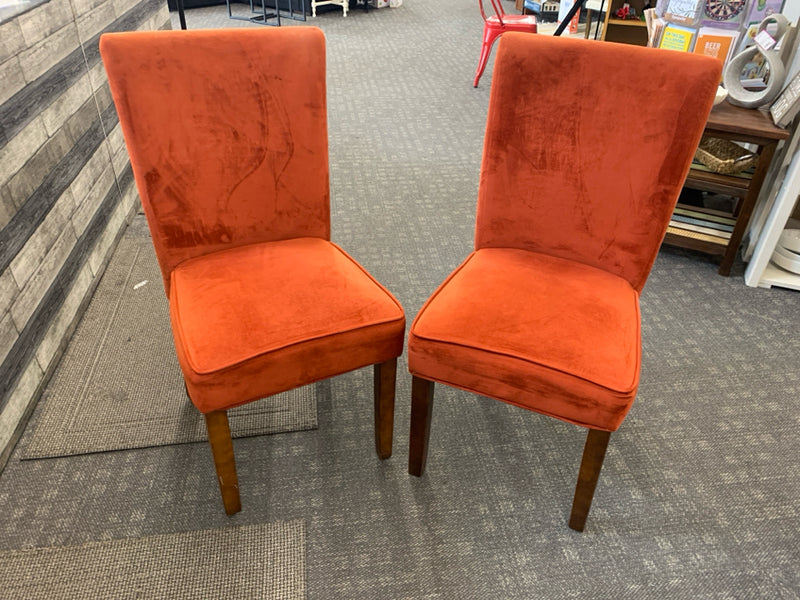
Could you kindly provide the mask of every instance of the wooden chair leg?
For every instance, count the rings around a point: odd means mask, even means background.
[[[233,515],[241,510],[241,504],[232,442],[227,415],[225,411],[213,411],[204,415],[206,422],[210,444],[213,456],[221,494],[226,514]]]
[[[409,473],[419,477],[423,474],[426,463],[434,394],[434,382],[414,376],[412,380],[412,403],[410,433],[409,462]]]
[[[375,445],[379,458],[386,459],[390,457],[392,453],[393,427],[397,358],[374,365],[374,399]]]
[[[569,527],[577,531],[583,531],[590,508],[610,437],[611,432],[593,429],[589,429],[584,449],[569,522]]]

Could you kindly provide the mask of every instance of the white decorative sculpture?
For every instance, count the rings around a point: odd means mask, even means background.
[[[732,59],[725,70],[723,82],[728,92],[728,101],[732,104],[748,108],[756,108],[771,103],[781,92],[786,75],[785,67],[777,49],[781,39],[791,26],[784,15],[777,13],[764,18],[758,26],[757,35],[764,31],[771,25],[776,25],[778,31],[774,37],[776,44],[766,51],[757,43],[742,51]],[[746,65],[751,62],[759,54],[763,54],[769,70],[769,75],[765,89],[756,91],[746,89],[741,82],[741,74]]]

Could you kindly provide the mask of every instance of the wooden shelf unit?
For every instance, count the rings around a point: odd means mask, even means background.
[[[698,250],[722,257],[718,273],[728,276],[746,230],[778,142],[789,137],[789,131],[774,125],[769,114],[759,110],[736,107],[725,101],[712,110],[703,133],[712,137],[753,144],[757,147],[758,160],[752,173],[725,175],[712,172],[701,166],[692,166],[686,180],[685,187],[727,195],[741,199],[736,214],[728,214],[690,206],[679,205],[663,243]],[[691,216],[698,221],[707,220],[696,228],[701,231],[684,228],[676,218],[681,210],[699,213]],[[721,218],[727,218],[732,226],[730,236],[711,233],[705,230],[718,228]]]
[[[608,21],[612,26],[638,27],[646,27],[646,23],[639,20],[627,19],[609,18]]]
[[[769,113],[758,110],[736,107],[724,100],[720,105],[713,108],[703,133],[712,137],[753,144],[757,147],[758,160],[753,171],[744,174],[726,175],[712,172],[701,165],[693,165],[686,179],[685,187],[739,198],[738,207],[735,214],[724,214],[692,206],[678,205],[678,209],[693,211],[691,227],[673,217],[663,243],[697,250],[722,257],[718,273],[728,276],[748,225],[778,143],[788,138],[790,132],[774,124]],[[626,0],[607,0],[602,40],[647,46],[647,28],[643,21],[618,19],[614,15]],[[716,232],[719,217],[730,219],[731,231]],[[643,0],[627,0],[636,11],[637,16],[642,14]]]
[[[645,46],[648,40],[646,25],[644,21],[638,19],[643,14],[644,0],[627,0],[631,7],[636,10],[637,19],[621,19],[615,17],[616,12],[620,9],[626,0],[605,0],[605,15],[602,39],[606,41],[625,43],[635,45]]]

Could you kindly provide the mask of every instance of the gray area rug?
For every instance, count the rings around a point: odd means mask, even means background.
[[[24,444],[23,459],[42,458],[201,441],[207,439],[205,421],[186,396],[170,329],[168,306],[152,244],[147,234],[144,219],[140,214],[123,237],[65,353],[37,408],[39,412],[31,435]],[[310,385],[229,410],[232,437],[240,437],[311,429],[317,426],[315,387]]]
[[[265,524],[88,543],[83,545],[0,552],[0,599],[17,600],[73,600],[100,599],[118,600],[138,598],[172,600],[176,598],[275,599],[299,600],[305,597],[305,524],[299,520]]]

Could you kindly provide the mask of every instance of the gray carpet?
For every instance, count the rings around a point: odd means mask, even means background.
[[[740,262],[729,279],[717,276],[715,261],[701,254],[663,249],[642,298],[644,361],[640,394],[622,428],[613,435],[585,533],[572,532],[566,525],[585,433],[576,427],[456,390],[437,387],[427,473],[419,480],[406,474],[411,382],[402,359],[398,371],[394,457],[381,463],[373,451],[371,373],[367,368],[317,385],[319,429],[234,441],[244,511],[230,519],[223,514],[207,444],[188,444],[25,462],[14,456],[0,478],[0,549],[65,545],[292,519],[305,520],[308,599],[569,599],[573,598],[790,599],[800,597],[800,469],[797,458],[800,447],[800,294],[780,289],[751,289],[744,286]],[[402,8],[324,14],[315,21],[327,34],[333,238],[396,294],[409,316],[471,249],[481,147],[492,68],[490,63],[477,90],[471,87],[480,47],[482,21],[473,0],[405,0]],[[188,10],[189,26],[248,26],[226,18],[224,7]],[[627,114],[634,119],[643,108],[631,105]]]
[[[101,599],[116,600],[140,598],[171,600],[175,598],[219,598],[249,600],[260,598],[299,600],[305,597],[304,525],[302,520],[269,524],[161,535],[135,539],[110,540],[75,546],[0,552],[0,598],[19,600],[74,600]]]
[[[37,407],[38,413],[22,446],[22,458],[42,458],[208,440],[205,423],[186,395],[170,329],[169,312],[159,269],[143,216],[139,215],[123,237],[57,369]],[[311,429],[317,426],[315,387],[310,385],[236,408],[229,413],[232,436],[237,437]]]

